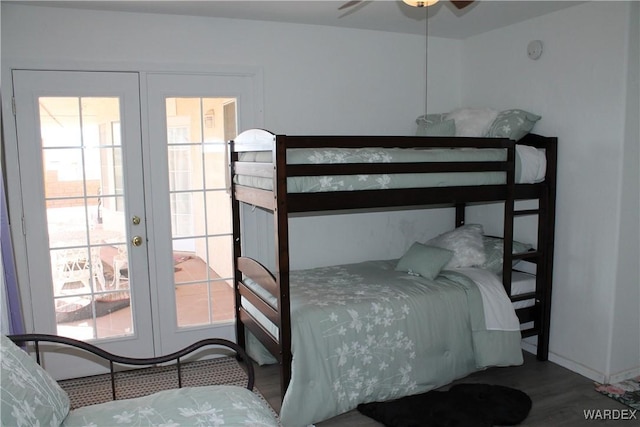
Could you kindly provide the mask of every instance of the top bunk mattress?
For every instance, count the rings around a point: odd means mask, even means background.
[[[506,183],[506,174],[502,172],[438,172],[434,173],[309,176],[287,177],[287,192],[292,193],[301,193],[390,189],[459,186],[498,185]],[[287,163],[292,165],[374,163],[448,162],[492,162],[505,161],[507,156],[506,149],[446,148],[422,149],[392,148],[335,148],[308,148],[287,149]],[[544,150],[525,145],[516,145],[516,159],[515,182],[519,184],[530,184],[544,181],[546,169],[546,156]],[[234,182],[240,185],[267,190],[273,190],[273,179],[269,177],[238,175],[234,176]],[[238,161],[245,162],[272,163],[272,152],[268,151],[240,152]]]

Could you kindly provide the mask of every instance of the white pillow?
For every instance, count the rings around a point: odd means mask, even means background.
[[[486,262],[486,256],[483,241],[483,229],[482,225],[476,224],[469,224],[441,234],[425,243],[427,245],[439,247],[453,251],[454,254],[450,261],[445,265],[445,269],[480,266]]]
[[[446,115],[446,120],[454,119],[455,125],[455,136],[470,137],[484,137],[497,117],[499,113],[498,111],[490,108],[460,108],[452,111]]]

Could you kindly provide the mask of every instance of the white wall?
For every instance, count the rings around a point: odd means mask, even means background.
[[[291,217],[289,222],[290,246],[290,261],[292,269],[300,269],[379,259],[389,259],[400,258],[411,244],[415,241],[423,242],[454,226],[455,213],[452,208],[431,208],[433,209],[400,210],[393,212],[383,211],[364,213],[355,213],[335,212],[320,216],[295,215]],[[273,236],[273,216],[263,210],[247,208],[242,211],[246,228],[243,232],[248,235]],[[258,259],[270,269],[275,269],[273,239],[261,239],[257,244],[252,236],[247,241],[245,255]]]
[[[630,26],[629,31],[627,89],[627,106],[621,175],[622,185],[621,190],[620,219],[618,253],[618,269],[612,318],[610,373],[622,373],[622,376],[629,377],[633,372],[627,373],[631,367],[640,365],[640,264],[639,260],[640,246],[640,173],[638,166],[640,162],[640,12],[640,3],[634,2],[629,17]],[[619,348],[625,349],[625,351],[615,351]]]
[[[256,21],[47,8],[2,3],[2,64],[5,70],[13,63],[43,64],[67,67],[71,65],[134,69],[183,69],[191,66],[199,70],[224,66],[258,66],[264,71],[264,124],[272,131],[293,133],[338,133],[410,134],[415,131],[414,118],[424,112],[424,92],[425,40],[422,36]],[[458,76],[460,59],[456,49],[460,42],[435,38],[428,47],[435,57],[443,51],[443,57],[433,61],[434,72],[440,75],[446,70],[449,78],[433,89],[433,105],[454,106],[459,102]]]
[[[559,137],[559,154],[555,259],[550,345],[551,359],[587,376],[600,381],[637,374],[640,368],[638,244],[638,140],[638,7],[630,2],[590,2],[465,40],[462,55],[462,103],[469,106],[482,105],[499,109],[522,108],[543,116],[534,129],[539,134]],[[527,58],[526,49],[528,42],[536,39],[543,41],[545,51],[537,62]]]

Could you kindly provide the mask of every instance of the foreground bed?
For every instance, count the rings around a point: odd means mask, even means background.
[[[538,335],[538,358],[547,358],[553,238],[556,139],[529,135],[518,145],[507,139],[469,138],[326,136],[285,136],[254,129],[240,135],[231,144],[233,178],[237,329],[238,343],[256,338],[282,367],[283,405],[281,415],[285,425],[301,425],[321,420],[353,408],[357,403],[401,396],[433,388],[487,366],[520,364],[520,336]],[[500,286],[507,301],[519,302],[516,325],[495,327],[489,332],[475,320],[486,317],[487,305],[470,303],[469,296],[480,292],[477,286],[462,277],[484,273],[443,270],[439,277],[418,286],[425,294],[405,285],[419,281],[413,276],[389,277],[397,260],[388,261],[384,269],[374,263],[297,272],[290,271],[288,247],[288,214],[300,212],[442,204],[456,206],[455,226],[464,226],[466,204],[504,201],[504,230],[501,241]],[[273,211],[276,262],[274,271],[243,255],[240,216],[240,202]],[[538,239],[534,250],[513,255],[513,218],[518,215],[538,216]],[[512,261],[524,259],[536,265],[535,285],[517,296],[512,293]],[[404,342],[412,348],[397,348],[398,354],[389,356],[395,362],[402,359],[406,364],[392,365],[365,344],[386,342],[390,346]],[[538,208],[515,211],[515,200],[536,199]],[[505,345],[492,343],[496,336],[508,337]],[[525,162],[524,151],[534,155],[534,165]],[[386,368],[394,371],[392,380],[381,375]],[[389,295],[379,294],[378,286],[388,286]],[[483,349],[501,349],[493,354],[483,356]],[[324,328],[338,321],[331,333]],[[392,322],[388,330],[376,327]],[[389,282],[376,282],[386,276]],[[526,324],[521,334],[519,323]],[[351,389],[344,388],[353,379]],[[367,284],[375,289],[358,287]]]
[[[242,349],[234,343],[221,339],[202,340],[184,349],[167,356],[143,359],[121,357],[104,351],[90,344],[65,337],[43,334],[27,334],[25,335],[1,336],[2,399],[1,414],[3,426],[107,426],[124,424],[143,425],[191,426],[198,425],[246,425],[268,427],[278,426],[279,422],[271,410],[259,396],[252,392],[254,379],[253,366]],[[69,396],[40,365],[42,351],[65,351],[70,349],[81,349],[109,362],[113,397],[113,401],[70,410]],[[234,350],[247,364],[248,379],[246,388],[236,386],[222,385],[182,388],[180,379],[181,359],[191,353],[205,347],[225,347]],[[150,366],[175,360],[179,380],[176,389],[166,390],[150,395],[132,399],[116,400],[117,394],[114,366]],[[34,359],[13,342],[32,348],[35,354]]]

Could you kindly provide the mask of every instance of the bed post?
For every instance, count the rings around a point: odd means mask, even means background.
[[[548,359],[550,326],[551,300],[553,277],[554,245],[555,233],[555,210],[557,167],[557,138],[548,138],[549,142],[546,146],[547,168],[545,182],[539,203],[540,213],[538,227],[538,242],[544,252],[544,256],[539,265],[543,266],[537,270],[537,292],[541,301],[541,312],[539,316],[540,322],[537,349],[537,359],[543,361]]]
[[[274,195],[276,203],[274,209],[274,233],[276,253],[276,270],[275,275],[278,286],[278,311],[280,318],[279,334],[281,374],[281,395],[284,396],[291,377],[291,364],[292,360],[291,343],[290,291],[289,274],[290,270],[289,259],[289,242],[287,196],[286,145],[286,136],[278,135],[276,139],[273,150],[273,158],[276,162],[274,173],[275,182]]]
[[[233,247],[234,288],[235,308],[234,307],[235,317],[236,343],[244,350],[246,350],[245,328],[240,319],[241,298],[238,281],[242,279],[242,274],[238,268],[238,259],[242,254],[241,235],[240,212],[240,204],[236,197],[235,190],[235,183],[231,179],[232,215]],[[234,149],[234,139],[228,142],[230,146],[229,151],[230,154],[228,159],[231,176],[233,177],[235,174],[233,167],[238,158],[238,154]]]
[[[508,168],[506,172],[506,195],[504,203],[503,256],[503,285],[508,296],[511,296],[513,248],[514,222],[515,198],[515,144],[512,140],[507,149],[507,160]]]

